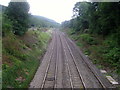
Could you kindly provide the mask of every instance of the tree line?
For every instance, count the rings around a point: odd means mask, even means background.
[[[64,21],[61,26],[63,26],[61,27],[65,30],[69,30],[71,33],[70,35],[75,37],[76,42],[79,42],[80,45],[83,45],[84,49],[88,52],[86,53],[89,54],[93,61],[99,64],[106,65],[111,68],[115,70],[120,76],[120,2],[77,2],[74,7],[73,10],[74,13],[72,19],[68,21]],[[63,28],[67,28],[68,29],[65,29]],[[89,47],[86,47],[87,46]]]
[[[73,28],[76,32],[80,31],[81,32],[86,32],[86,31],[92,34],[96,34],[101,35],[104,37],[106,37],[106,36],[111,34],[115,34],[115,38],[116,38],[119,45],[120,45],[120,2],[77,2],[74,7],[73,10],[74,14],[72,19],[70,21],[66,21],[62,23],[62,27],[66,27]]]

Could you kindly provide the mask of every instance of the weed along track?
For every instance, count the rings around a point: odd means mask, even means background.
[[[83,89],[90,88],[114,88],[114,86],[103,76],[102,75],[96,68],[85,56],[74,43],[69,38],[65,36],[65,34],[57,30],[54,30],[52,40],[44,57],[41,64],[36,73],[31,83],[30,84],[30,88],[38,88],[42,89],[47,88],[72,88],[70,89],[79,88],[85,88]]]

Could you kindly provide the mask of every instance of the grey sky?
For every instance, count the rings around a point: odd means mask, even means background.
[[[71,18],[73,14],[73,10],[72,12],[75,3],[80,1],[84,1],[82,0],[27,0],[30,5],[30,13],[34,15],[38,15],[46,17],[54,20],[60,23],[63,21],[71,19]],[[7,6],[10,1],[11,0],[0,0],[0,4],[5,5]],[[116,2],[120,0],[91,0],[94,1],[98,1],[96,2],[100,1],[98,2],[104,1],[108,1],[106,2],[111,1],[116,1]],[[17,1],[19,0],[15,0]]]

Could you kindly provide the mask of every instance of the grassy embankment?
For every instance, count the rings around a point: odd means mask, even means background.
[[[100,35],[96,35],[87,33],[81,33],[77,32],[79,33],[74,32],[74,30],[69,30],[71,29],[67,30],[66,30],[68,34],[76,43],[80,48],[81,46],[81,48],[85,55],[89,56],[89,57],[93,62],[93,63],[97,65],[98,68],[108,70],[106,71],[110,72],[109,74],[111,75],[116,73],[118,74],[117,76],[115,75],[114,74],[115,78],[119,78],[120,72],[120,47],[116,46],[117,45],[116,43],[116,39],[115,41],[114,35],[110,35],[104,38]]]
[[[34,30],[36,31],[29,30],[25,35],[21,37],[17,36],[12,33],[8,33],[4,38],[3,36],[3,47],[2,51],[3,55],[3,62],[2,66],[3,72],[3,88],[27,88],[35,73],[40,63],[40,57],[41,59],[46,49],[48,42],[50,39],[50,33],[39,31],[41,30]]]

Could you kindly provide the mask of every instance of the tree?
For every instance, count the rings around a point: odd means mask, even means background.
[[[22,2],[15,2],[15,0],[11,0],[11,1],[8,6],[6,13],[11,20],[13,21],[13,30],[14,34],[18,35],[22,35],[27,31],[28,27],[28,22],[29,18],[28,20],[29,16],[28,12],[29,10],[29,4],[25,1],[27,0],[22,0]]]
[[[98,5],[100,4],[97,2],[92,2],[89,7],[88,11],[89,15],[89,30],[90,28],[89,32],[92,33],[102,34],[101,33],[101,27],[99,23],[99,20],[100,16],[98,12],[99,10]]]
[[[71,19],[69,24],[71,25],[67,25],[71,28],[73,28],[73,30],[82,32],[86,29],[89,29],[88,33],[100,34],[104,36],[104,37],[111,34],[115,33],[119,33],[116,35],[119,36],[118,34],[120,33],[119,31],[120,29],[120,2],[77,2],[74,7],[73,9],[74,15],[73,14],[73,19]],[[120,40],[119,37],[118,38],[118,40]]]
[[[70,27],[70,21],[66,21],[62,22],[62,25],[61,25],[63,28]]]
[[[74,7],[73,10],[74,14],[73,17],[76,18],[75,21],[76,25],[75,26],[75,30],[78,31],[86,29],[90,28],[89,27],[88,17],[89,18],[88,12],[88,8],[90,3],[86,2],[77,2]]]
[[[115,17],[114,16],[116,15],[115,10],[115,5],[116,7],[115,3],[110,3],[112,2],[107,3],[109,2],[105,2],[103,3],[99,3],[99,11],[98,12],[100,16],[99,21],[99,25],[101,25],[101,30],[103,35],[107,35],[112,32],[114,32],[114,30],[116,26],[115,21]]]

